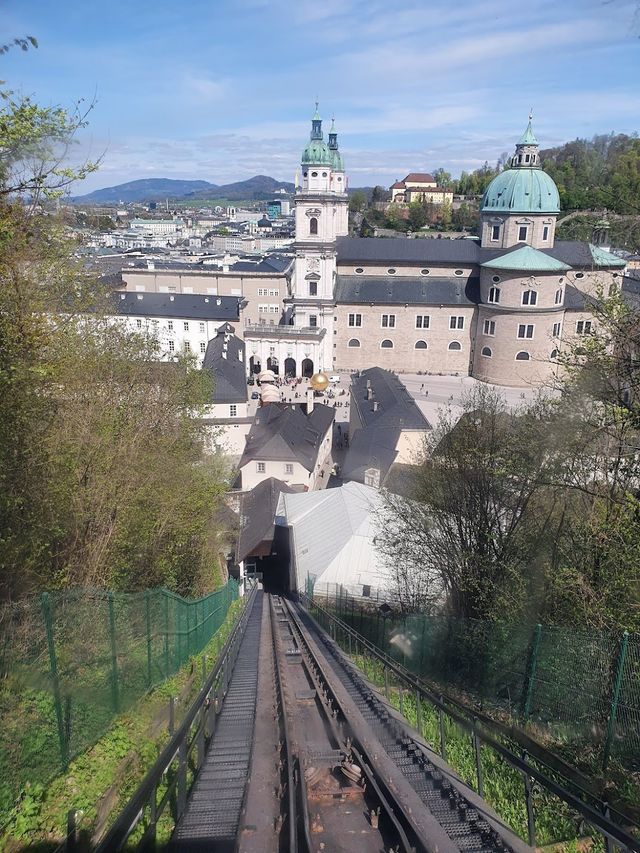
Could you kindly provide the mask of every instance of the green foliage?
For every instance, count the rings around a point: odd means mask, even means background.
[[[563,210],[583,209],[606,209],[621,214],[640,214],[640,140],[635,136],[609,134],[594,136],[591,140],[579,139],[556,148],[541,151],[541,159],[543,167],[557,184]]]
[[[412,230],[416,231],[422,229],[427,224],[428,216],[425,206],[420,201],[416,201],[409,204],[408,213],[408,221]]]
[[[349,198],[349,211],[354,213],[363,211],[367,204],[367,198],[364,192],[360,191],[354,191]]]

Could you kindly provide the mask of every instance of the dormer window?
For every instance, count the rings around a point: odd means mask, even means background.
[[[528,233],[528,228],[525,224],[518,227],[518,242],[526,242]]]
[[[491,240],[494,241],[498,241],[500,238],[500,225],[493,225],[491,228]]]
[[[530,156],[531,155],[527,154],[525,156],[525,162],[528,163],[530,162]]]
[[[549,226],[544,225],[543,229],[542,240],[546,242],[549,238]]]

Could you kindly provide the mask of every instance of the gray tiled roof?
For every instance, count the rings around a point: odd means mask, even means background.
[[[478,256],[478,245],[476,241],[468,239],[454,240],[427,238],[409,239],[405,238],[365,238],[339,237],[337,241],[337,264],[378,261],[397,264],[422,262],[426,264],[435,262],[452,263],[476,263]]]
[[[235,296],[206,296],[198,294],[164,293],[130,293],[116,292],[113,297],[114,312],[120,315],[139,317],[143,316],[193,319],[238,321],[239,317],[239,304],[243,298]]]
[[[263,542],[273,540],[275,515],[279,498],[281,493],[294,493],[295,490],[280,480],[273,478],[267,478],[251,490],[243,495],[241,501],[241,523],[236,552],[236,558],[238,562],[244,559]]]
[[[426,266],[435,263],[468,265],[482,263],[522,248],[522,243],[507,249],[481,248],[477,240],[465,239],[454,240],[430,238],[359,238],[343,237],[337,239],[337,264],[382,263],[397,266],[408,264],[422,263]],[[544,253],[573,267],[580,268],[595,268],[596,264],[588,242],[576,241],[557,241],[552,249],[539,249]]]
[[[298,461],[307,471],[312,471],[315,466],[322,440],[333,421],[335,412],[333,408],[320,404],[315,405],[312,413],[307,415],[302,406],[279,403],[272,403],[257,409],[254,423],[247,437],[245,449],[240,464],[240,468],[252,460]]]
[[[202,368],[212,372],[214,381],[214,388],[211,400],[214,403],[230,403],[247,402],[247,392],[244,342],[234,335],[235,328],[228,323],[224,323],[218,330],[215,338],[209,341],[204,358]]]
[[[357,430],[352,437],[343,463],[341,475],[345,481],[353,481],[364,483],[366,469],[375,468],[381,472],[381,482],[383,482],[389,469],[393,464],[397,455],[396,447],[400,434],[400,429],[396,427],[380,427],[373,426]]]
[[[352,380],[351,393],[351,404],[356,407],[363,427],[373,426],[389,428],[426,430],[431,428],[429,423],[405,387],[395,374],[379,367],[373,367],[363,371]],[[372,398],[367,400],[368,383],[370,383]],[[378,407],[373,407],[375,401]]]
[[[372,303],[376,304],[449,305],[475,305],[480,301],[479,278],[449,277],[415,277],[405,276],[398,278],[391,276],[368,277],[363,275],[337,275],[335,297],[336,303],[353,304]]]

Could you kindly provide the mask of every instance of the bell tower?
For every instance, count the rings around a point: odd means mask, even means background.
[[[343,162],[339,150],[335,125],[331,127],[328,144],[324,141],[321,118],[316,103],[316,111],[312,119],[310,138],[301,158],[301,178],[296,189],[295,206],[296,235],[295,246],[296,251],[291,304],[294,326],[309,330],[318,330],[320,363],[313,366],[317,370],[331,371],[333,367],[333,301],[336,271],[336,237],[348,234],[348,202]]]

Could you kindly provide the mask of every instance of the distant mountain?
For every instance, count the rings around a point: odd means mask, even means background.
[[[138,202],[159,201],[181,198],[199,191],[212,191],[217,189],[215,184],[199,180],[180,180],[161,178],[148,178],[129,182],[118,185],[97,190],[85,195],[72,198],[73,203],[117,204],[119,202]]]
[[[277,189],[283,189],[292,194],[295,189],[294,183],[279,181],[269,176],[259,175],[246,180],[225,185],[216,186],[213,194],[210,189],[198,190],[188,195],[187,199],[225,198],[231,201],[250,200],[269,200]]]
[[[295,188],[293,183],[279,181],[269,176],[259,175],[244,181],[221,185],[199,180],[178,180],[162,178],[143,179],[97,190],[85,195],[72,198],[71,201],[82,204],[112,204],[137,202],[142,203],[153,201],[176,200],[194,200],[218,198],[225,198],[231,201],[252,200],[269,200],[276,190],[281,188],[292,193]]]

